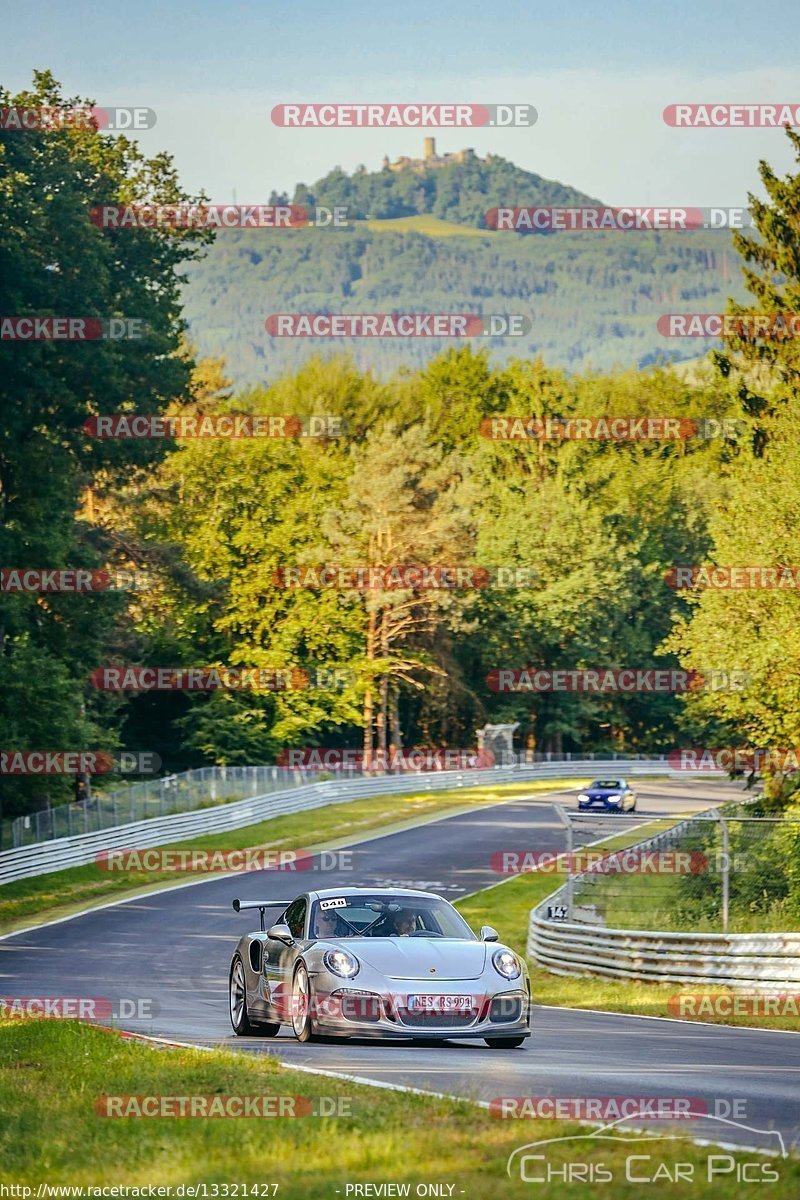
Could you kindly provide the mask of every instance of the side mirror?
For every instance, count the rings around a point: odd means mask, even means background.
[[[485,925],[480,928],[480,940],[483,942],[495,942],[499,941],[499,934],[492,926]]]
[[[279,922],[271,926],[267,932],[267,938],[280,942],[288,946],[294,945],[295,940],[289,928],[285,923]]]

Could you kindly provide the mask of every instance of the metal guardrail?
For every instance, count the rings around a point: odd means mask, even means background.
[[[531,920],[527,953],[529,958],[552,973],[563,975],[601,975],[648,982],[690,983],[770,991],[788,987],[795,988],[800,981],[800,934],[712,934],[660,933],[602,928],[544,920],[533,911]]]
[[[767,991],[800,985],[800,932],[741,934],[672,932],[611,928],[569,920],[547,918],[548,906],[571,905],[570,884],[564,884],[531,911],[526,954],[531,961],[555,974],[570,976],[598,975],[637,981],[711,985]],[[652,838],[636,843],[636,848],[644,850],[671,843],[686,821]],[[588,872],[574,878],[581,881],[591,877]]]
[[[18,816],[10,822],[13,848],[92,832],[178,812],[187,812],[212,805],[261,795],[317,781],[320,768],[260,765],[256,766],[210,766],[128,784],[110,791],[94,790],[89,798]],[[494,762],[492,766],[526,766],[557,762],[569,763],[573,760],[594,763],[595,754],[560,754],[523,751],[517,755]],[[335,769],[337,778],[351,779],[376,775],[376,771],[366,772],[357,766]],[[624,756],[598,755],[597,766],[603,766]],[[402,769],[418,774],[423,767]]]
[[[0,852],[0,884],[94,862],[101,851],[116,849],[142,849],[256,824],[275,816],[308,810],[363,797],[464,788],[519,781],[590,775],[609,765],[611,760],[574,760],[461,772],[448,771],[327,781],[305,785],[191,812],[152,818]],[[625,775],[656,775],[685,777],[685,772],[674,773],[663,758],[647,760],[614,760],[614,770]]]

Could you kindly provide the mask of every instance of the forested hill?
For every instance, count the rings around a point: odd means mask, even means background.
[[[715,344],[704,338],[667,338],[658,331],[657,321],[664,312],[724,312],[728,296],[742,297],[740,264],[725,230],[684,233],[561,233],[547,237],[482,232],[449,225],[439,230],[432,215],[394,221],[359,223],[346,230],[302,229],[284,231],[236,230],[223,231],[202,261],[190,264],[184,298],[190,337],[202,355],[225,356],[228,373],[239,385],[260,385],[316,355],[351,350],[358,364],[383,376],[400,367],[418,368],[451,344],[437,338],[312,338],[270,337],[264,319],[272,313],[397,313],[422,311],[437,313],[524,314],[532,324],[524,337],[471,338],[487,345],[496,361],[541,355],[548,365],[572,371],[648,365],[656,360],[694,359]]]
[[[728,296],[743,297],[741,266],[727,231],[654,232],[561,232],[545,237],[482,229],[484,214],[492,207],[598,204],[574,189],[520,169],[502,158],[469,158],[434,166],[422,162],[349,176],[337,168],[310,188],[299,184],[291,200],[303,206],[348,206],[350,222],[346,229],[223,230],[203,260],[188,265],[184,301],[191,340],[203,355],[224,356],[229,374],[239,386],[268,383],[314,355],[350,349],[359,365],[385,376],[399,368],[418,369],[452,343],[431,337],[339,339],[270,337],[264,320],[274,313],[415,313],[522,314],[529,331],[523,337],[481,338],[496,361],[541,355],[548,365],[573,371],[647,365],[660,360],[695,359],[716,343],[702,338],[667,338],[658,331],[658,318],[667,312],[724,312]],[[272,203],[290,199],[273,193]]]
[[[455,223],[485,229],[485,213],[493,207],[577,205],[597,203],[595,199],[573,188],[522,169],[505,159],[491,155],[484,159],[476,157],[417,170],[411,166],[370,172],[360,168],[351,177],[338,167],[309,187],[298,184],[291,202],[303,206],[324,206],[347,205],[351,216],[357,219],[385,219],[427,214]]]

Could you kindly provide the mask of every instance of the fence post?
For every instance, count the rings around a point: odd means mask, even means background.
[[[722,912],[723,932],[727,934],[729,926],[729,884],[730,880],[729,842],[727,821],[724,817],[720,817],[722,837]]]
[[[567,853],[567,872],[566,895],[567,920],[572,922],[573,910],[573,831],[573,826],[569,815],[562,805],[555,803],[554,808],[559,818],[566,829]]]

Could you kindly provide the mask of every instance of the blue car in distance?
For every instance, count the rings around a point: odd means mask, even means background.
[[[586,790],[580,792],[578,796],[578,810],[591,810],[621,812],[636,810],[637,800],[636,795],[627,782],[621,779],[599,779],[592,782]]]

